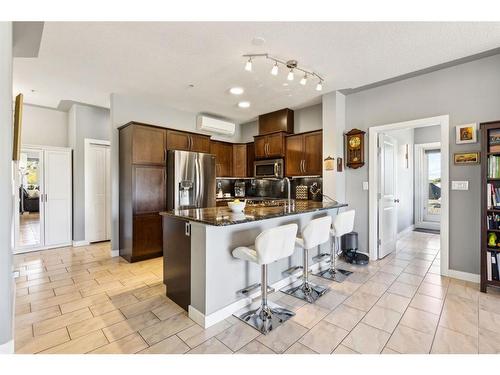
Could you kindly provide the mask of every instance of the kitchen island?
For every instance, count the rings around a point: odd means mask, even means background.
[[[228,207],[215,207],[199,209],[177,210],[162,212],[163,222],[164,279],[167,288],[167,295],[175,302],[188,311],[190,318],[206,328],[226,318],[236,311],[250,304],[260,292],[258,288],[246,295],[242,294],[241,290],[260,282],[260,266],[233,258],[231,251],[236,247],[252,245],[259,234],[266,229],[292,223],[298,224],[300,231],[312,219],[327,215],[334,216],[340,208],[348,205],[336,202],[290,201],[283,200],[272,206],[255,205],[246,207],[243,213],[232,213]],[[300,274],[289,274],[283,271],[302,264],[302,251],[296,250],[292,256],[269,265],[268,274],[270,287],[280,289],[295,281]],[[329,245],[325,244],[321,252],[329,252]],[[311,258],[320,253],[320,248],[317,252],[310,252]]]

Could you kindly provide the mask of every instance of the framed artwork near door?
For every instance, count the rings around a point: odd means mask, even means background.
[[[463,144],[476,143],[477,141],[477,124],[475,123],[469,123],[471,124],[460,125],[456,126],[456,144]]]
[[[461,152],[459,153],[454,153],[454,164],[457,165],[464,165],[479,164],[480,162],[480,153],[478,152]]]

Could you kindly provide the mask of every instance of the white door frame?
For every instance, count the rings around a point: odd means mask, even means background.
[[[441,142],[431,142],[433,143],[415,144],[415,155],[414,182],[414,195],[415,199],[414,210],[414,223],[416,227],[431,229],[440,229],[440,220],[434,222],[425,220],[425,215],[423,211],[424,200],[426,196],[424,190],[428,186],[423,184],[426,178],[423,174],[424,170],[425,156],[425,151],[430,150],[441,149]]]
[[[88,161],[89,155],[89,151],[90,145],[97,145],[110,146],[111,145],[110,141],[97,139],[85,138],[84,141],[84,193],[85,205],[84,209],[85,213],[84,212],[85,219],[84,217],[85,227],[85,244],[90,243],[88,239],[90,238],[88,230],[89,226],[89,208],[88,203],[89,201],[88,196],[89,188],[88,183],[89,179],[87,178],[90,172],[88,168],[90,164],[89,159]],[[108,205],[112,202],[107,202]]]
[[[378,259],[377,243],[378,237],[378,206],[377,197],[378,173],[377,141],[379,132],[404,129],[426,127],[440,125],[441,133],[441,165],[442,193],[440,241],[441,253],[441,259],[440,266],[442,275],[449,275],[449,169],[449,115],[443,115],[434,117],[370,127],[369,130],[369,186],[374,188],[369,188],[369,255],[372,260]]]

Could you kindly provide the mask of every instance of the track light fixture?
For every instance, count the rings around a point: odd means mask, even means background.
[[[278,74],[278,68],[279,70],[278,65],[276,61],[272,69],[271,70],[271,74],[275,76],[279,75]]]
[[[294,74],[296,70],[305,74],[300,81],[301,85],[305,86],[309,77],[316,77],[319,81],[316,86],[316,91],[322,91],[324,79],[317,73],[300,68],[296,60],[292,60],[284,61],[271,56],[266,53],[261,54],[246,54],[242,56],[248,59],[245,65],[245,70],[250,72],[252,69],[252,62],[254,58],[259,57],[263,57],[274,62],[274,63],[270,72],[272,75],[277,76],[279,72],[279,66],[280,64],[286,67],[289,71],[287,75],[287,81],[294,81]]]
[[[249,57],[249,58],[245,65],[245,70],[249,72],[253,71],[252,70],[252,57]]]

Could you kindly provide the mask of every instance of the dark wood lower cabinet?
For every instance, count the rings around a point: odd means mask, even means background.
[[[167,287],[167,296],[173,301],[187,311],[191,300],[191,249],[190,224],[186,221],[167,216],[163,216],[163,245],[164,283]]]

